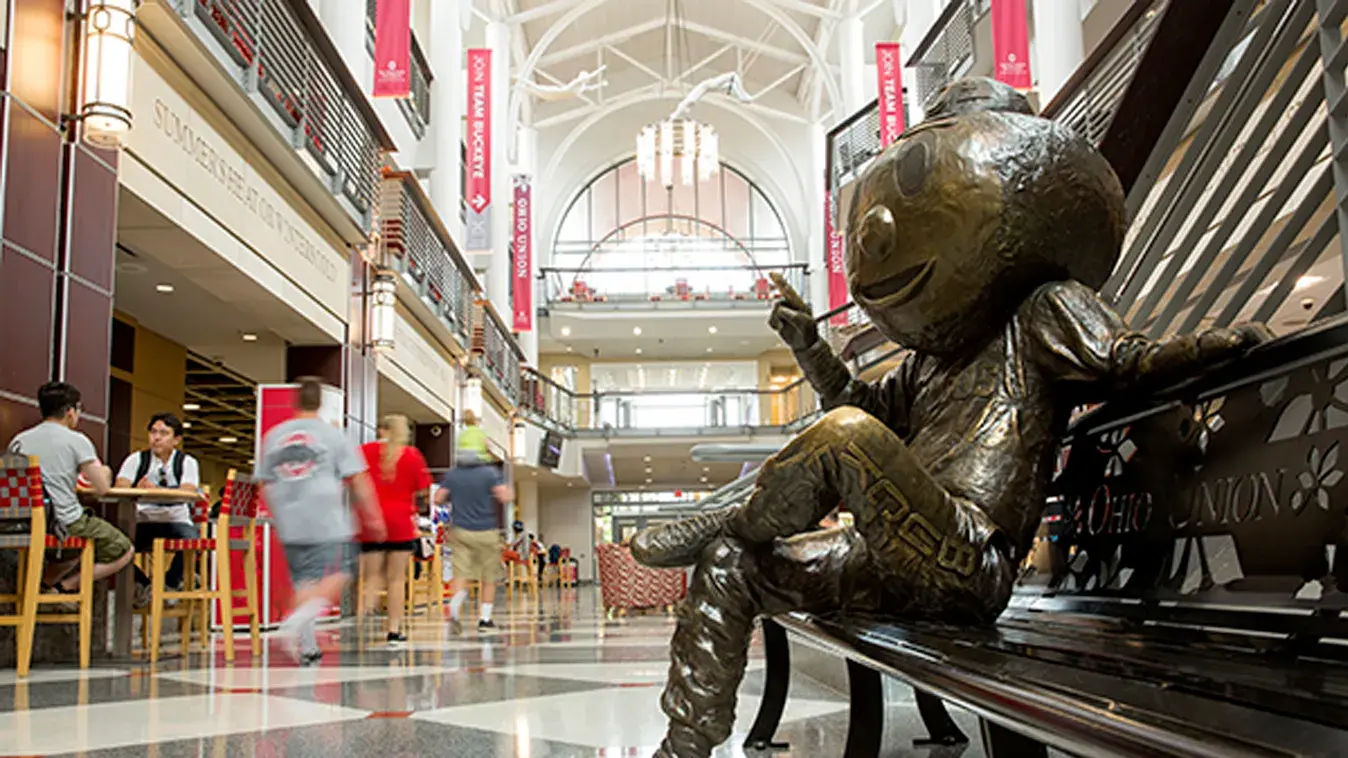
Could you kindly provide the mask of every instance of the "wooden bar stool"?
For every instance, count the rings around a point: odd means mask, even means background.
[[[258,528],[265,523],[259,515],[261,499],[260,484],[232,469],[228,471],[215,535],[226,535],[228,550],[224,563],[229,563],[231,585],[237,584],[233,577],[232,562],[234,554],[242,553],[243,588],[232,588],[220,605],[220,623],[223,628],[231,630],[239,617],[247,617],[252,654],[255,658],[261,656],[262,650],[260,630],[261,609],[259,585]],[[234,537],[235,528],[241,531],[241,537]],[[244,600],[241,606],[235,605],[235,600]]]
[[[158,663],[163,622],[167,618],[179,618],[182,650],[185,654],[190,648],[194,622],[200,626],[200,640],[204,649],[209,645],[208,615],[210,602],[228,603],[232,593],[228,541],[208,536],[207,528],[210,518],[210,501],[203,496],[192,505],[192,521],[199,527],[200,537],[193,539],[155,539],[146,571],[151,579],[151,600],[148,608],[140,611],[148,620],[149,654],[151,663]],[[182,554],[184,562],[184,589],[171,591],[165,584],[165,573],[175,554]],[[225,625],[224,632],[226,660],[232,662],[234,658],[233,625]],[[216,556],[217,580],[212,587],[207,558],[212,554]],[[228,529],[228,514],[222,507],[220,519],[222,529]],[[171,601],[177,601],[176,607],[168,606]]]
[[[414,556],[408,561],[406,583],[406,604],[405,613],[408,618],[414,616],[416,609],[424,600],[429,615],[433,607],[435,611],[432,617],[438,617],[443,615],[445,588],[442,580],[443,562],[442,554],[443,540],[443,532],[437,527],[434,531],[432,558],[424,559]],[[419,580],[415,579],[416,564],[422,565],[423,578]]]
[[[0,456],[0,522],[19,522],[28,524],[28,532],[19,534],[0,534],[0,548],[20,551],[15,593],[0,595],[0,605],[11,604],[15,606],[14,614],[0,615],[0,626],[16,626],[17,675],[26,678],[30,671],[32,652],[37,624],[79,624],[80,668],[88,668],[91,654],[94,548],[92,540],[70,537],[62,541],[47,533],[47,513],[44,501],[39,463],[36,457],[9,454]],[[43,593],[41,584],[45,555],[47,549],[80,550],[80,585],[78,594]],[[77,605],[77,613],[40,614],[42,604],[70,604]]]

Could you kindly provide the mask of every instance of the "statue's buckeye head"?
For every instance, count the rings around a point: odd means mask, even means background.
[[[1093,287],[1101,286],[1117,262],[1126,226],[1123,193],[1116,175],[1094,147],[1061,125],[1032,115],[1028,102],[1016,91],[986,79],[970,79],[952,84],[923,123],[907,131],[874,162],[859,180],[847,224],[846,271],[852,297],[882,333],[902,346],[934,354],[956,354],[979,347],[984,339],[1002,328],[1024,298],[1045,282],[1074,279]]]

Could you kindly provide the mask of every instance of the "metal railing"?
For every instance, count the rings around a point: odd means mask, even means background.
[[[431,113],[431,83],[434,78],[428,62],[417,38],[414,33],[411,38],[411,76],[410,97],[398,100],[399,107],[418,140],[424,138],[430,123]]]
[[[809,272],[807,264],[786,264],[774,266],[706,266],[671,268],[541,268],[539,274],[543,289],[543,299],[548,305],[597,303],[714,302],[721,306],[739,302],[766,302],[770,300],[772,288],[769,273],[780,273],[804,298],[809,296]]]
[[[479,297],[475,310],[473,340],[473,353],[483,377],[493,382],[496,386],[512,404],[519,404],[524,355],[513,335],[490,302]]]
[[[382,178],[377,223],[381,261],[384,266],[399,272],[432,311],[466,347],[473,336],[474,304],[479,287],[472,269],[455,245],[417,179],[409,172],[390,172]]]
[[[964,75],[974,64],[976,54],[975,31],[978,21],[990,10],[991,0],[950,0],[935,24],[913,52],[908,65],[916,70],[918,100],[924,111],[930,108],[938,94],[949,84]]]
[[[1042,115],[1064,124],[1097,146],[1102,143],[1123,98],[1168,6],[1168,0],[1137,0],[1110,33],[1064,86],[1052,102],[1043,109]]]
[[[364,227],[375,202],[379,155],[387,140],[355,84],[332,49],[313,19],[302,19],[288,0],[192,0],[195,14],[227,57],[239,66],[238,77],[244,89],[260,93],[290,132],[289,138],[296,149],[303,148],[315,159],[311,162],[328,183],[331,191],[351,203]]]

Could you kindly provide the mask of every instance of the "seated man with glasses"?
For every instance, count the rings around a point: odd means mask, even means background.
[[[140,504],[138,508],[135,547],[138,552],[151,552],[156,539],[194,539],[200,537],[198,529],[192,522],[190,507],[200,491],[199,465],[196,458],[177,449],[183,438],[184,424],[173,413],[157,413],[152,416],[147,426],[149,448],[129,455],[122,464],[115,483],[116,487],[182,490],[184,500],[177,503]],[[181,589],[183,580],[183,554],[176,551],[165,575],[166,586],[173,590]],[[151,580],[137,568],[136,573],[136,605],[142,607],[150,602]]]
[[[76,492],[78,478],[83,474],[95,493],[104,494],[111,486],[111,471],[102,464],[90,438],[76,430],[82,409],[80,390],[65,382],[49,382],[38,390],[38,400],[43,422],[15,436],[8,448],[11,453],[37,457],[41,472],[44,496],[52,511],[49,529],[52,533],[93,540],[95,559],[92,579],[100,580],[113,575],[131,561],[133,554],[130,539],[113,525],[87,512],[80,504]],[[50,555],[43,579],[44,592],[77,593],[79,585],[78,551]]]

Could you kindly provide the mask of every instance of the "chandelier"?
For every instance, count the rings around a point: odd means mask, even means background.
[[[717,134],[712,126],[687,118],[665,120],[643,127],[637,138],[637,161],[639,173],[646,181],[659,180],[664,187],[672,188],[676,181],[676,162],[678,179],[684,186],[691,185],[696,177],[698,181],[705,181],[715,174],[719,166],[719,147]]]

